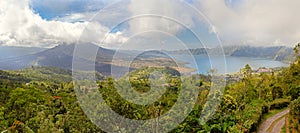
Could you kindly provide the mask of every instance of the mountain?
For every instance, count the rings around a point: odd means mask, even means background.
[[[287,63],[289,63],[293,61],[294,59],[293,49],[289,47],[281,46],[262,47],[242,46],[227,46],[223,47],[223,48],[225,56],[242,57],[263,58],[274,59],[272,60],[281,61]],[[202,48],[199,48],[195,49],[189,49],[189,51],[185,50],[169,51],[167,51],[168,53],[173,54],[183,54],[189,52],[194,55],[198,55],[210,53],[216,54],[220,54],[219,49],[217,48],[206,48],[208,49]]]
[[[149,51],[138,53],[133,53],[129,51],[119,51],[117,55],[115,50],[106,49],[92,44],[85,44],[84,47],[80,47],[83,49],[89,48],[90,49],[98,49],[96,59],[90,59],[86,57],[82,57],[78,58],[81,63],[90,64],[95,62],[95,70],[100,73],[106,76],[111,76],[111,69],[117,70],[114,76],[121,76],[126,73],[129,68],[129,71],[142,67],[162,67],[166,66],[171,67],[178,70],[182,72],[191,71],[191,69],[184,69],[187,67],[182,63],[176,64],[172,58],[168,56],[164,53],[159,51]],[[37,53],[19,57],[2,60],[0,60],[0,69],[7,70],[18,70],[26,68],[31,68],[41,66],[45,66],[58,67],[63,69],[72,70],[73,56],[75,45],[71,44],[69,45],[59,45],[53,48],[44,50],[44,51]],[[84,54],[90,54],[88,50],[81,50],[81,52],[87,52]],[[87,71],[84,67],[80,70]]]
[[[278,61],[289,62],[293,60],[293,53],[294,53],[292,48],[283,46],[262,47],[241,46],[229,46],[231,47],[226,47],[225,46],[224,51],[227,56],[242,57],[246,57],[263,58],[267,58],[272,59]]]
[[[129,71],[125,64],[130,65],[129,68],[130,71],[136,69],[140,67],[157,67],[168,66],[177,69],[181,72],[187,72],[192,71],[187,69],[186,65],[183,63],[176,64],[167,54],[180,54],[190,52],[195,55],[204,54],[208,51],[211,53],[218,52],[218,49],[214,48],[208,49],[201,48],[197,49],[191,49],[188,51],[184,50],[172,51],[153,51],[139,52],[132,53],[127,51],[121,51],[118,55],[117,61],[114,58],[116,51],[114,50],[107,49],[91,44],[86,44],[83,48],[99,49],[95,60],[84,57],[79,58],[80,62],[88,64],[95,63],[95,70],[102,74],[106,76],[111,76],[111,69],[113,68],[118,71],[120,77],[124,72]],[[10,58],[0,59],[0,69],[5,70],[17,70],[41,66],[45,66],[58,67],[63,69],[72,70],[73,55],[75,46],[73,43],[69,45],[60,45],[53,48],[42,51],[37,53],[29,54],[24,54],[27,53],[42,50],[40,49],[27,50],[27,52],[23,52],[23,56],[18,56]],[[284,47],[280,46],[281,47],[262,47],[240,46],[228,46],[223,48],[226,56],[245,57],[262,58],[267,58],[288,63],[293,61],[293,48]],[[88,54],[89,54],[89,51],[84,51]],[[136,57],[134,56],[139,55]]]
[[[36,66],[50,66],[57,67],[70,70],[72,69],[73,54],[75,46],[74,44],[69,44],[71,45],[60,45],[50,49],[45,50],[41,52],[24,56],[13,58],[2,60],[0,60],[0,69],[9,70],[17,70],[31,67]],[[94,48],[99,50],[98,51],[96,61],[96,70],[101,73],[105,75],[109,75],[111,70],[111,65],[110,63],[112,59],[115,52],[115,51],[107,49],[102,48],[95,45],[90,44],[86,44],[85,46]],[[83,59],[81,61],[89,63],[93,60],[81,58]],[[118,65],[114,67],[118,68]]]
[[[181,50],[171,51],[166,51],[167,53],[172,54],[180,54],[178,55],[183,54],[190,53],[194,55],[208,54],[207,53],[206,49],[207,50],[208,49],[202,48],[199,48],[195,49],[189,49],[189,51],[185,50]]]

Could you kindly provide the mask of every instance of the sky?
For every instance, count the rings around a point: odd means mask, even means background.
[[[284,0],[179,0],[63,0],[0,0],[0,46],[48,47],[53,47],[60,44],[71,44],[79,41],[93,43],[106,48],[119,48],[126,44],[131,43],[129,49],[142,49],[146,47],[158,47],[168,42],[168,44],[164,45],[164,49],[177,49],[173,46],[180,44],[193,48],[206,46],[207,47],[215,45],[220,41],[222,45],[274,46],[274,45],[293,46],[300,41],[300,15],[297,15],[299,11],[300,1],[296,0],[282,1]],[[200,36],[197,40],[191,31],[198,33]]]

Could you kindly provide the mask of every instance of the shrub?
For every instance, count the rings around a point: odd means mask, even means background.
[[[289,106],[290,102],[290,100],[288,99],[278,99],[274,100],[274,101],[270,103],[270,110],[277,109],[282,109]]]
[[[246,105],[244,110],[241,112],[240,113],[244,114],[242,115],[243,127],[248,131],[250,132],[255,131],[259,124],[263,115],[263,114],[268,112],[268,107],[266,103],[264,101],[260,100],[255,100],[249,104]]]
[[[292,116],[299,119],[300,115],[300,96],[299,98],[291,102],[290,107],[289,105],[290,108],[290,112]]]

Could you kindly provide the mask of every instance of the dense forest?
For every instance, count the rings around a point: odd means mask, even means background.
[[[187,87],[182,85],[185,81],[199,89],[198,98],[196,104],[187,118],[174,129],[170,132],[180,132],[245,133],[256,131],[264,116],[270,111],[279,109],[290,108],[290,113],[289,117],[290,125],[289,129],[295,131],[300,131],[299,123],[300,113],[300,58],[298,57],[289,67],[269,73],[253,73],[251,66],[247,65],[239,72],[241,78],[237,80],[228,80],[222,97],[218,97],[218,94],[209,95],[212,77],[209,75],[194,75],[181,81],[180,73],[173,69],[168,67],[160,68],[150,68],[146,67],[135,70],[129,73],[129,80],[132,88],[139,93],[148,92],[151,88],[150,74],[154,71],[160,71],[166,82],[161,88],[166,90],[161,98],[151,104],[143,106],[131,103],[123,99],[118,93],[114,84],[115,79],[97,74],[98,88],[108,106],[117,113],[127,118],[139,120],[145,120],[153,118],[158,118],[169,110],[177,101],[178,96],[181,91]],[[52,67],[33,67],[27,69],[16,71],[0,71],[0,131],[7,132],[76,132],[104,132],[99,128],[93,124],[83,111],[77,101],[77,97],[75,93],[70,71]],[[221,100],[217,110],[211,119],[202,124],[199,119],[207,100],[210,96],[216,96],[215,98]],[[126,88],[125,78],[119,78],[119,86]],[[299,55],[299,45],[294,48],[296,55]],[[157,81],[156,85],[161,81]],[[217,91],[215,93],[222,93]]]

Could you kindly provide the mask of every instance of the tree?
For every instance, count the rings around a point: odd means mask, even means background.
[[[4,107],[0,107],[0,131],[4,130],[8,127],[8,123],[5,121],[4,114],[5,108]]]
[[[252,73],[252,69],[249,64],[246,64],[244,68],[242,70],[241,68],[241,73],[242,73],[244,78],[249,78],[250,77]]]
[[[251,83],[254,81],[252,77],[252,69],[248,63],[246,66],[245,64],[245,68],[241,69],[241,73],[243,74],[242,84],[243,82],[244,87],[242,88],[243,92],[242,94],[244,98],[243,97],[243,102],[247,103],[248,102],[252,99],[256,97],[254,96],[257,96],[257,91],[253,84]],[[251,97],[247,95],[251,95],[253,97]]]
[[[295,54],[299,55],[297,54],[299,54],[300,44],[299,42],[294,48],[293,51],[294,49]]]
[[[282,87],[277,86],[273,86],[272,89],[272,96],[273,100],[277,99],[282,98],[283,94],[283,92],[281,88]]]

